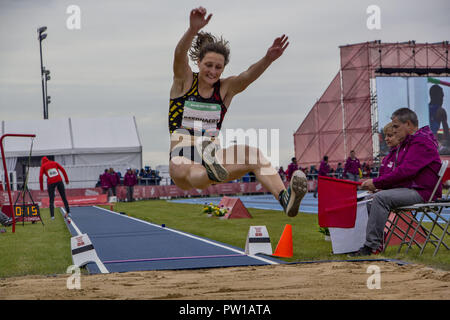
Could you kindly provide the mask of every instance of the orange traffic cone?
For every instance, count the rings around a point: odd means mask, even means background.
[[[289,258],[293,256],[293,251],[292,230],[292,226],[288,223],[285,227],[283,232],[278,243],[275,251],[273,255],[273,256]]]

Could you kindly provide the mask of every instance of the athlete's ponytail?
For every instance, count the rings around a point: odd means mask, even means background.
[[[214,52],[223,55],[225,60],[225,65],[227,65],[229,61],[230,51],[228,44],[228,42],[221,37],[218,39],[210,33],[206,32],[200,32],[194,39],[191,47],[189,51],[189,55],[191,59],[195,62],[201,61],[208,52]]]

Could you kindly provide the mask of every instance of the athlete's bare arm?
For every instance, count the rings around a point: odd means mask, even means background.
[[[188,29],[178,43],[175,49],[173,67],[173,72],[174,74],[172,87],[170,93],[170,97],[173,98],[177,97],[185,93],[191,85],[193,78],[192,71],[189,65],[188,50],[190,49],[193,40],[199,31],[210,21],[212,14],[209,14],[206,18],[206,9],[202,7],[194,9],[190,12],[190,24]]]

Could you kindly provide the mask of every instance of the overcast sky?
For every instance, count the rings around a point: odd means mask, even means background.
[[[413,40],[432,43],[450,39],[450,0],[410,0],[382,1],[378,0],[304,1],[232,0],[228,1],[152,0],[133,1],[111,0],[82,1],[78,0],[0,0],[0,120],[43,119],[39,48],[36,29],[41,26],[47,26],[47,38],[43,42],[44,65],[51,70],[51,79],[48,83],[48,91],[52,101],[49,107],[49,118],[92,118],[106,116],[135,115],[143,147],[143,164],[153,166],[168,163],[169,136],[167,115],[172,74],[173,49],[188,26],[190,9],[201,5],[214,15],[205,30],[221,35],[231,43],[231,58],[223,76],[238,74],[260,59],[277,36],[287,33],[290,44],[284,55],[244,92],[234,98],[223,124],[223,129],[279,129],[280,164],[286,167],[294,153],[293,135],[309,111],[339,70],[339,46],[367,41],[398,42]],[[369,30],[366,23],[370,15],[366,11],[369,5],[377,5],[380,9],[381,29]],[[80,7],[80,29],[69,29],[66,24],[72,15],[66,12],[70,4]]]

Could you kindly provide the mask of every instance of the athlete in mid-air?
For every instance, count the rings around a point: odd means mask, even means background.
[[[268,67],[283,54],[289,44],[287,36],[277,37],[262,58],[239,75],[220,78],[229,60],[230,50],[227,41],[200,30],[208,24],[212,16],[202,7],[191,10],[189,27],[175,48],[173,67],[173,83],[170,91],[169,128],[171,141],[170,146],[170,161],[169,170],[172,179],[177,186],[185,190],[194,188],[203,189],[214,183],[220,183],[238,179],[248,173],[253,172],[257,180],[278,199],[286,214],[291,217],[296,216],[302,199],[307,191],[307,182],[305,174],[299,170],[294,173],[287,190],[277,172],[259,149],[248,145],[234,145],[224,149],[220,148],[217,137],[226,113],[234,96],[242,92],[252,83],[261,76]],[[193,72],[189,64],[189,56],[198,67],[198,72]]]

